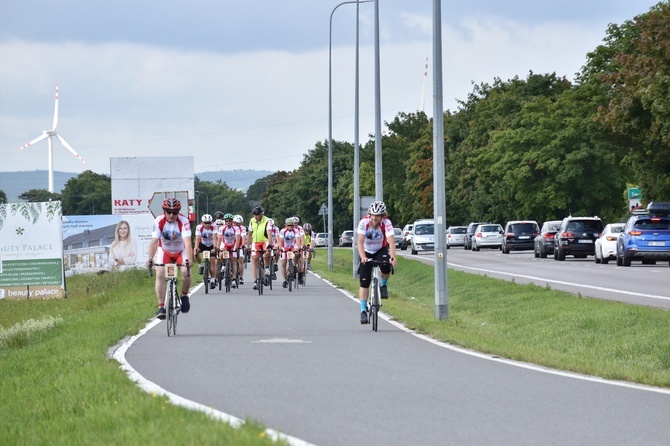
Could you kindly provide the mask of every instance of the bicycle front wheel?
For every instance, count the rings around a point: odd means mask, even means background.
[[[261,295],[263,294],[264,271],[264,269],[262,260],[262,256],[259,256],[258,262],[257,281],[258,294]]]
[[[210,264],[209,260],[206,260],[204,264],[203,279],[204,286],[205,290],[205,294],[208,294],[209,290],[209,273],[210,275],[209,268]]]
[[[376,277],[373,280],[372,294],[370,297],[371,301],[370,322],[373,331],[377,332],[378,326],[378,315],[380,299],[380,294],[379,283]]]
[[[229,260],[226,262],[225,275],[225,289],[226,293],[229,293],[231,289],[231,279],[232,281],[231,274],[231,259],[227,259]]]
[[[170,280],[168,283],[164,305],[166,310],[166,317],[167,335],[170,336],[172,332],[173,318],[172,320],[173,314],[173,297],[174,281]]]
[[[287,271],[288,287],[289,291],[292,291],[294,279],[295,274],[293,261],[289,259],[288,262]]]

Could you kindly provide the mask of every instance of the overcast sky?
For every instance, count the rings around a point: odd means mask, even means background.
[[[45,140],[20,152],[18,148],[52,127],[55,84],[60,90],[58,133],[89,163],[85,166],[56,140],[54,146],[54,171],[81,172],[86,169],[109,175],[109,157],[194,155],[196,172],[226,169],[295,170],[306,152],[328,137],[328,77],[329,17],[339,0],[211,0],[173,1],[117,0],[112,2],[31,0],[3,2],[0,21],[0,171],[47,169],[47,144]],[[466,100],[475,83],[490,83],[496,78],[526,77],[529,72],[552,73],[572,79],[585,61],[586,54],[602,42],[609,23],[620,24],[658,3],[654,0],[507,0],[442,0],[444,108],[456,111],[458,100]],[[382,122],[391,120],[400,112],[415,112],[423,108],[432,117],[432,0],[379,0],[380,22]],[[354,142],[355,4],[344,4],[333,15],[332,42],[333,139]],[[363,144],[374,131],[373,22],[374,3],[360,4],[360,140]]]

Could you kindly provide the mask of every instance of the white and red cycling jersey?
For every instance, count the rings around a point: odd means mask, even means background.
[[[196,228],[196,237],[199,237],[200,243],[210,248],[213,246],[214,240],[214,235],[217,230],[215,225],[211,224],[208,226],[201,222]]]
[[[152,232],[152,238],[158,239],[158,247],[156,255],[154,259],[157,264],[174,262],[181,263],[186,257],[186,246],[184,242],[184,237],[191,237],[192,234],[189,220],[180,213],[174,222],[168,222],[165,215],[159,215],[154,221]]]
[[[279,237],[282,240],[283,252],[289,251],[293,251],[297,248],[300,235],[299,229],[286,227],[280,230]]]
[[[394,235],[394,230],[391,221],[387,218],[383,218],[377,228],[373,228],[370,221],[370,217],[369,215],[361,219],[357,229],[357,234],[361,234],[364,235],[364,250],[372,255],[384,247],[388,246],[387,238]]]
[[[271,244],[275,246],[278,245],[279,241],[280,230],[276,225],[272,225],[271,230],[271,235],[272,239],[270,241]]]
[[[239,229],[240,233],[240,244],[239,249],[241,253],[241,251],[242,247],[246,245],[247,229],[243,224],[235,224],[235,226]]]
[[[241,234],[240,227],[233,225],[224,225],[219,228],[218,234],[220,238],[220,250],[231,250],[235,248],[237,244],[237,239]]]

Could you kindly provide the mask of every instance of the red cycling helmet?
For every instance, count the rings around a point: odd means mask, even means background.
[[[162,203],[162,209],[165,210],[180,210],[181,208],[181,202],[177,198],[171,197],[170,198],[166,198]]]

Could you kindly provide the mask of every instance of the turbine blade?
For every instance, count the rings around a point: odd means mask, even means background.
[[[32,145],[47,138],[48,136],[48,134],[47,133],[43,133],[43,134],[26,144],[21,147],[18,149],[19,151],[23,150]]]
[[[86,164],[86,161],[68,144],[57,132],[55,135],[66,148],[74,155],[84,164]]]
[[[56,131],[58,120],[58,103],[59,99],[58,84],[56,84],[55,97],[55,103],[54,116],[53,121],[52,130]]]

